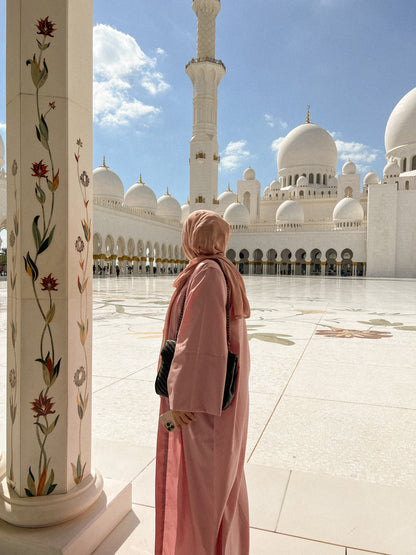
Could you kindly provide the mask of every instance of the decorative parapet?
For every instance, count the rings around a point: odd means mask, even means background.
[[[212,203],[215,205],[219,205],[220,203],[218,199],[213,198]]]
[[[220,161],[220,156],[216,154],[213,154],[213,160],[219,163]]]
[[[206,154],[205,153],[201,151],[201,152],[196,153],[195,158],[198,159],[204,159],[206,158]]]
[[[195,203],[205,203],[205,198],[200,195],[199,196],[195,198]]]
[[[226,71],[226,68],[224,64],[220,59],[218,60],[214,58],[208,57],[201,57],[199,58],[193,58],[186,64],[185,69],[187,69],[191,64],[196,63],[206,62],[213,63],[219,65],[223,67],[224,71]]]

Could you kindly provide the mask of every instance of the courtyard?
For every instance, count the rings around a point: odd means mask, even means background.
[[[365,552],[398,555],[414,554],[416,542],[416,364],[416,280],[286,276],[248,276],[244,278],[253,313],[247,322],[251,353],[250,418],[246,458],[253,555],[279,553],[289,555],[358,555]],[[93,316],[93,462],[104,477],[133,482],[133,510],[95,552],[100,555],[116,553],[153,553],[154,494],[153,483],[158,404],[153,385],[165,314],[172,291],[172,276],[94,278]],[[0,449],[6,445],[6,281],[0,281],[1,378],[0,385]]]

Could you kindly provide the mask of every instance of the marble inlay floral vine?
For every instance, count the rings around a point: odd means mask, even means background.
[[[10,461],[10,466],[8,474],[8,483],[13,488],[15,487],[14,466],[14,427],[17,409],[17,361],[16,346],[18,325],[17,324],[17,301],[15,287],[16,287],[17,269],[16,265],[19,229],[19,215],[17,206],[17,191],[16,178],[18,166],[15,159],[12,164],[14,206],[13,227],[9,234],[9,251],[11,260],[10,279],[11,298],[10,311],[11,320],[10,321],[10,327],[13,355],[13,367],[9,369],[8,375],[9,387],[9,409],[11,425],[10,438],[10,450],[11,454]]]
[[[86,171],[80,171],[80,151],[83,146],[81,139],[77,139],[77,150],[75,157],[77,168],[78,183],[82,199],[85,212],[84,219],[81,221],[82,233],[75,238],[74,245],[75,250],[79,255],[79,261],[80,275],[78,275],[77,283],[79,294],[79,320],[77,324],[79,328],[80,338],[83,354],[83,363],[75,370],[73,378],[74,383],[77,388],[77,408],[79,420],[78,441],[79,444],[78,455],[76,463],[72,463],[73,479],[77,485],[83,480],[86,463],[82,461],[82,448],[81,443],[83,418],[86,413],[89,396],[88,389],[89,363],[85,345],[88,336],[89,328],[87,297],[86,292],[88,287],[88,283],[90,271],[89,262],[89,252],[91,236],[91,219],[89,213],[89,202],[87,192],[90,182],[89,176]]]
[[[47,107],[43,112],[38,92],[45,84],[49,75],[44,52],[50,47],[51,43],[48,38],[54,38],[55,24],[47,18],[38,20],[35,26],[40,39],[36,38],[38,52],[33,54],[33,58],[27,60],[26,65],[30,66],[32,82],[35,88],[35,102],[37,121],[35,128],[37,140],[46,151],[45,157],[32,163],[31,176],[35,178],[35,196],[40,206],[40,213],[34,217],[32,224],[33,248],[28,250],[24,257],[25,269],[31,281],[36,303],[43,322],[39,345],[39,357],[35,360],[40,364],[44,385],[36,398],[31,402],[36,436],[39,447],[39,457],[36,470],[29,466],[25,491],[27,496],[50,495],[58,485],[54,482],[54,472],[47,451],[47,439],[55,431],[59,418],[50,391],[59,375],[61,360],[56,353],[52,322],[54,318],[56,309],[52,293],[58,291],[59,281],[51,272],[40,270],[41,260],[52,243],[56,226],[54,219],[55,194],[59,186],[59,170],[55,166],[52,153],[49,130],[47,122],[48,114],[57,107],[55,102],[49,102]],[[47,292],[46,300],[41,291]]]

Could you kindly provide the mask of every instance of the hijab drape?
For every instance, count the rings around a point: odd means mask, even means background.
[[[166,322],[169,322],[172,305],[182,289],[200,262],[207,259],[216,259],[219,263],[227,278],[230,291],[230,303],[231,315],[235,318],[249,318],[250,310],[243,279],[233,263],[225,257],[225,252],[230,236],[231,230],[227,222],[220,216],[214,212],[205,210],[199,210],[190,214],[184,223],[182,233],[182,248],[190,262],[173,283],[176,289],[172,297],[167,313]],[[167,338],[167,331],[165,325],[163,345]]]

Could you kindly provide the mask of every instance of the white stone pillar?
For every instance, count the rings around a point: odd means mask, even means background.
[[[336,262],[336,273],[337,277],[340,277],[341,275],[341,266],[342,262],[339,258]]]
[[[276,271],[276,275],[279,275],[280,277],[281,271],[281,258],[280,260],[277,256],[276,261],[277,267]]]
[[[325,276],[326,262],[321,260],[321,276]]]
[[[310,261],[306,261],[306,275],[309,276],[311,275],[311,261],[309,260]]]
[[[91,465],[92,203],[92,0],[46,0],[27,2],[7,1],[7,143],[9,186],[7,219],[9,235],[7,393],[7,478],[0,483],[0,518],[18,526],[46,526],[70,519],[83,512],[97,500],[103,488],[102,478]]]
[[[352,276],[355,277],[357,276],[357,262],[352,262]]]

